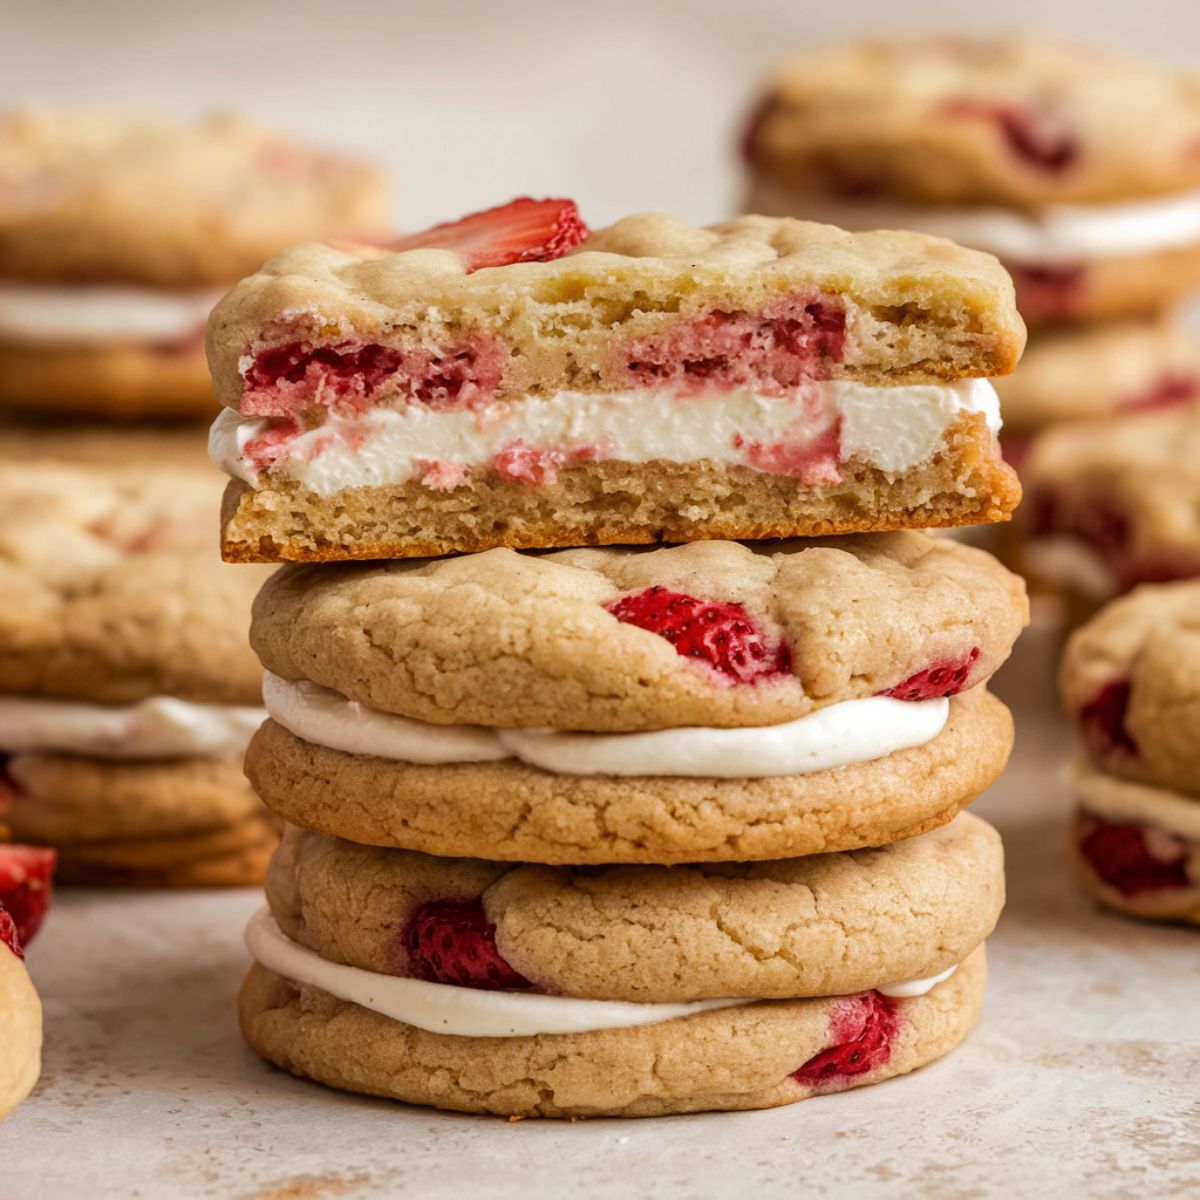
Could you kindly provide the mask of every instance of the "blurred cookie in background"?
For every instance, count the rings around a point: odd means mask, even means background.
[[[214,411],[204,353],[204,325],[212,305],[233,283],[289,244],[338,234],[378,232],[387,226],[386,188],[382,174],[370,164],[315,148],[232,115],[186,121],[102,111],[28,108],[0,115],[0,405],[38,414],[65,413],[111,418],[201,417]]]
[[[872,41],[795,57],[769,79],[745,131],[743,147],[750,177],[744,210],[825,220],[849,229],[914,229],[997,254],[1015,277],[1019,309],[1028,323],[1107,320],[1156,311],[1200,285],[1200,81],[1178,70],[1051,37],[987,40],[948,36],[901,42]]]
[[[8,602],[0,616],[0,748],[6,759],[2,786],[6,822],[18,841],[58,847],[60,881],[157,885],[250,884],[262,878],[276,829],[241,773],[242,751],[261,718],[261,670],[247,642],[251,601],[266,572],[227,567],[218,560],[213,514],[221,486],[215,476],[181,467],[123,469],[41,462],[0,464],[0,503],[12,517],[0,530],[0,577]]]
[[[216,473],[207,452],[209,429],[207,422],[181,421],[140,422],[133,424],[116,424],[90,420],[49,422],[14,414],[0,415],[0,461],[28,462],[40,459],[51,459],[59,462],[101,465],[178,465]]]

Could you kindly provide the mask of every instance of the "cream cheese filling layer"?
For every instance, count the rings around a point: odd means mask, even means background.
[[[1118,778],[1099,771],[1087,759],[1079,758],[1073,765],[1071,771],[1071,788],[1077,803],[1089,813],[1110,822],[1128,822],[1150,826],[1190,841],[1200,841],[1200,799],[1188,797],[1172,790]]]
[[[756,209],[767,215],[786,215],[835,224],[850,230],[902,229],[940,236],[1020,264],[1072,264],[1094,259],[1175,249],[1200,241],[1200,192],[1189,192],[1159,199],[1104,205],[1049,205],[1034,213],[998,208],[923,207],[884,202],[828,200],[806,197],[777,185],[759,184],[754,194]]]
[[[535,729],[492,729],[475,726],[436,725],[377,710],[309,681],[287,681],[267,671],[264,678],[264,703],[272,718],[302,740],[348,753],[422,764],[476,763],[514,758],[550,773],[576,775],[760,778],[813,773],[882,758],[897,751],[926,744],[940,734],[949,716],[949,700],[904,701],[882,696],[843,701],[781,725],[736,728],[688,727],[633,733],[601,734]]]
[[[110,705],[34,697],[0,697],[0,753],[63,753],[119,759],[230,758],[243,754],[251,736],[268,714],[260,707],[195,703],[168,696],[154,696],[130,705]]]
[[[1023,550],[1025,567],[1029,574],[1093,600],[1104,600],[1114,595],[1118,589],[1117,575],[1103,556],[1079,539],[1068,535],[1049,535],[1029,539]]]
[[[418,478],[433,488],[449,489],[464,481],[468,470],[504,462],[505,455],[530,451],[557,466],[579,460],[682,463],[704,461],[779,470],[792,460],[819,474],[851,459],[895,475],[921,465],[943,448],[947,431],[966,414],[982,414],[993,433],[1000,430],[998,395],[988,380],[972,379],[954,383],[874,387],[848,381],[814,381],[792,396],[767,396],[744,390],[714,390],[693,396],[642,390],[605,393],[562,392],[470,409],[441,410],[418,403],[375,408],[351,417],[332,415],[321,424],[270,447],[270,472],[296,481],[319,496],[330,496],[349,487],[398,485]],[[264,472],[254,443],[272,429],[270,420],[246,418],[227,409],[217,417],[210,434],[210,457],[226,474],[256,486]],[[820,444],[822,457],[809,460],[808,449]]]
[[[247,947],[255,961],[285,978],[320,989],[336,997],[429,1032],[464,1037],[513,1037],[580,1033],[653,1024],[718,1009],[759,1003],[754,998],[719,999],[677,1003],[646,1003],[592,1000],[548,995],[481,990],[382,974],[328,961],[286,937],[268,908],[261,908],[251,919],[244,934]],[[885,995],[908,998],[924,995],[955,972],[956,966],[932,977],[876,989]]]
[[[200,332],[222,292],[209,290],[181,291],[122,285],[67,285],[4,281],[0,283],[0,338],[22,343],[104,343],[121,341],[154,342],[177,340]]]

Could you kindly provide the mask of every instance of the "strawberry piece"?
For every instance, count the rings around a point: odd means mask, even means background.
[[[1064,320],[1072,318],[1076,313],[1085,279],[1085,268],[1079,264],[1047,265],[1005,263],[1015,285],[1018,311],[1028,320]]]
[[[488,921],[479,900],[463,901],[440,900],[423,904],[412,913],[400,935],[400,942],[406,954],[408,973],[411,977],[439,983],[489,990],[529,990],[534,986],[510,966],[499,953],[495,944],[495,925]]]
[[[57,858],[54,848],[4,844],[0,848],[0,905],[12,916],[21,945],[28,945],[39,929],[51,897],[52,878]]]
[[[1184,374],[1168,373],[1159,379],[1154,385],[1143,392],[1128,398],[1119,405],[1121,411],[1134,412],[1146,412],[1159,410],[1195,401],[1200,394],[1200,378]]]
[[[1152,832],[1153,844],[1147,841],[1147,828],[1134,823],[1110,823],[1089,817],[1083,828],[1079,842],[1080,852],[1102,881],[1128,897],[1146,892],[1194,886],[1188,875],[1189,846],[1182,839],[1157,831]]]
[[[390,241],[387,249],[399,251],[427,248],[447,249],[459,254],[467,274],[482,268],[502,266],[520,262],[545,262],[558,258],[586,240],[591,232],[582,220],[573,201],[558,199],[536,200],[523,196],[501,206],[469,215],[457,221],[441,224],[421,232]]]
[[[0,939],[19,959],[23,959],[24,955],[17,929],[13,917],[0,905]]]
[[[1004,140],[1014,155],[1031,166],[1049,173],[1059,173],[1073,165],[1080,156],[1081,146],[1075,131],[1062,114],[1046,106],[1037,107],[962,98],[949,101],[941,108],[944,114],[951,117],[979,118],[995,122]]]
[[[792,1074],[797,1083],[810,1088],[834,1088],[845,1085],[850,1078],[877,1069],[888,1062],[893,1040],[901,1022],[899,1007],[895,1001],[873,990],[847,997],[836,1004],[830,1018],[831,1045],[811,1058]]]
[[[733,683],[754,683],[767,676],[780,674],[790,669],[790,653],[785,644],[771,645],[740,604],[706,602],[656,585],[640,593],[623,597],[606,607],[618,620],[655,633],[669,641],[680,655],[702,661]]]
[[[979,647],[972,647],[970,651],[955,660],[940,660],[929,667],[912,675],[894,687],[885,690],[878,694],[906,701],[919,701],[952,696],[962,691],[981,652]]]
[[[1131,694],[1131,685],[1127,679],[1118,679],[1108,683],[1088,702],[1080,709],[1077,720],[1081,735],[1091,759],[1101,765],[1125,758],[1138,756],[1138,746],[1125,725]]]

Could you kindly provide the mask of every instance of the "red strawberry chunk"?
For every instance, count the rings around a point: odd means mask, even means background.
[[[14,918],[0,905],[0,939],[19,959],[23,959],[24,955]]]
[[[1147,839],[1148,828],[1135,823],[1109,823],[1092,817],[1085,823],[1079,843],[1080,852],[1102,881],[1128,897],[1146,892],[1193,887],[1188,870],[1189,847],[1186,841],[1155,830],[1152,842]]]
[[[1139,747],[1125,725],[1131,696],[1131,685],[1128,679],[1117,679],[1107,684],[1087,703],[1081,708],[1077,719],[1080,732],[1091,758],[1099,764],[1112,763],[1114,759],[1137,757]]]
[[[545,262],[558,258],[586,240],[590,233],[573,201],[562,199],[536,200],[524,196],[503,205],[391,241],[387,247],[393,251],[435,248],[451,250],[460,256],[467,274],[482,268],[503,266],[520,262]]]
[[[920,701],[951,696],[963,691],[971,671],[981,652],[979,647],[972,647],[970,651],[954,660],[939,660],[927,668],[912,675],[899,684],[879,694],[905,701]]]
[[[740,604],[707,602],[656,585],[641,593],[625,596],[606,607],[619,620],[660,635],[672,644],[680,655],[702,661],[730,682],[755,683],[766,677],[782,674],[790,669],[790,652],[785,644],[771,644]]]
[[[400,936],[400,943],[406,955],[407,974],[415,978],[446,984],[490,990],[530,990],[534,985],[518,973],[502,958],[495,945],[495,924],[488,922],[480,900],[464,901],[439,900],[420,905],[410,916]]]
[[[1006,263],[1015,285],[1018,310],[1028,320],[1070,320],[1078,309],[1085,278],[1085,267],[1077,264],[1047,265]]]
[[[1121,411],[1138,412],[1155,411],[1191,402],[1200,397],[1200,378],[1184,374],[1168,373],[1159,379],[1154,385],[1143,392],[1128,398],[1120,404]]]
[[[831,1014],[830,1027],[831,1045],[810,1059],[792,1074],[792,1078],[805,1087],[830,1089],[846,1085],[852,1077],[875,1070],[889,1062],[893,1040],[901,1022],[900,1010],[895,1001],[873,990],[847,997],[836,1004]]]
[[[28,945],[39,929],[51,897],[52,879],[57,857],[54,848],[4,844],[0,846],[0,904],[11,914],[21,945]]]
[[[947,116],[986,119],[995,123],[1007,145],[1016,157],[1038,169],[1050,173],[1060,173],[1077,162],[1081,152],[1081,146],[1075,131],[1062,114],[1045,105],[1039,107],[963,98],[950,101],[941,109]]]

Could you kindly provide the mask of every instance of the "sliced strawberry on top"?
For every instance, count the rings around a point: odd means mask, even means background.
[[[11,915],[21,945],[28,945],[39,929],[51,896],[53,874],[57,858],[56,851],[52,848],[23,845],[1,844],[0,849],[0,905]]]
[[[23,959],[24,955],[15,922],[12,916],[0,905],[0,942],[4,943],[19,959]]]
[[[542,262],[554,260],[585,240],[590,232],[573,201],[560,199],[536,200],[524,196],[501,206],[469,215],[456,221],[438,225],[424,231],[389,241],[386,248],[395,251],[434,248],[450,250],[460,255],[467,273],[486,267],[502,266],[520,262]]]

